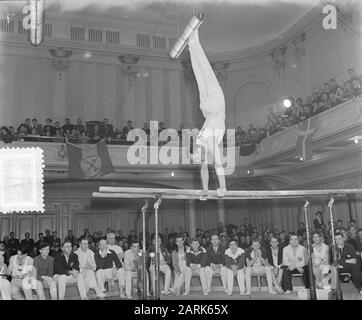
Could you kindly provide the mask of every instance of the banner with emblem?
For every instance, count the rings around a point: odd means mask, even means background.
[[[316,134],[317,128],[316,118],[311,118],[300,122],[297,126],[297,135],[296,146],[297,154],[298,158],[302,159],[302,161],[306,161],[310,160],[313,156],[312,149],[312,142],[313,136]]]
[[[86,179],[98,178],[113,172],[113,167],[108,151],[107,145],[105,139],[90,147],[82,148],[76,145],[67,142],[67,149],[69,165],[69,171],[68,176],[69,178]]]

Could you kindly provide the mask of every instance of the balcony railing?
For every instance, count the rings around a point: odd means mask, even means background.
[[[360,133],[362,136],[362,99],[358,98],[344,103],[311,118],[314,126],[316,130],[313,138],[313,142],[327,138],[332,135],[352,130],[361,129]],[[260,161],[264,161],[272,157],[276,157],[280,154],[290,151],[296,148],[296,143],[298,132],[297,125],[295,125],[262,140],[260,144],[256,146],[256,150],[251,156],[239,156],[239,147],[230,145],[229,148],[235,148],[236,162],[236,167],[246,167]],[[68,163],[66,145],[61,137],[54,138],[50,137],[27,137],[34,141],[15,141],[10,144],[6,144],[0,141],[0,147],[21,147],[38,146],[44,150],[44,157],[46,168],[57,167],[66,167]],[[128,166],[129,162],[127,158],[127,153],[130,147],[134,142],[121,140],[115,140],[107,145],[112,162],[114,166]],[[171,148],[177,148],[180,155],[188,151],[189,145],[181,147],[177,143],[167,145]],[[162,145],[150,146],[147,148],[149,153],[154,152],[158,152]],[[48,142],[48,139],[58,139],[62,139],[62,142]],[[89,144],[80,145],[86,147],[90,145]]]

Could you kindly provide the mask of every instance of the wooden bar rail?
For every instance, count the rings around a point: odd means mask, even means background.
[[[92,196],[95,198],[147,198],[154,199],[160,197],[164,199],[198,199],[202,196],[206,196],[209,199],[223,199],[227,200],[248,199],[265,199],[288,198],[322,197],[323,196],[327,197],[331,196],[335,197],[340,196],[346,196],[349,194],[362,194],[362,189],[337,189],[315,190],[277,190],[239,191],[231,190],[226,192],[225,197],[219,197],[216,190],[203,191],[203,190],[176,189],[142,188],[112,187],[100,187],[98,192],[93,192]]]

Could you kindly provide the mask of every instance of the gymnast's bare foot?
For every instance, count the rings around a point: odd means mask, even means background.
[[[218,197],[224,197],[226,193],[227,189],[225,188],[219,188],[218,187],[217,192]]]

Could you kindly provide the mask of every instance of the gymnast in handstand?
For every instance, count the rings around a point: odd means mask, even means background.
[[[188,43],[193,71],[199,88],[200,104],[200,108],[205,118],[203,126],[198,135],[196,142],[197,147],[196,154],[201,154],[201,148],[205,149],[205,158],[201,159],[201,176],[203,188],[206,192],[208,189],[209,177],[207,156],[210,154],[212,158],[219,183],[219,187],[217,190],[218,196],[223,197],[226,192],[225,172],[223,167],[220,146],[222,142],[225,131],[225,100],[223,92],[210,64],[199,41],[198,28],[191,35]],[[207,198],[203,197],[200,199],[204,200]]]

